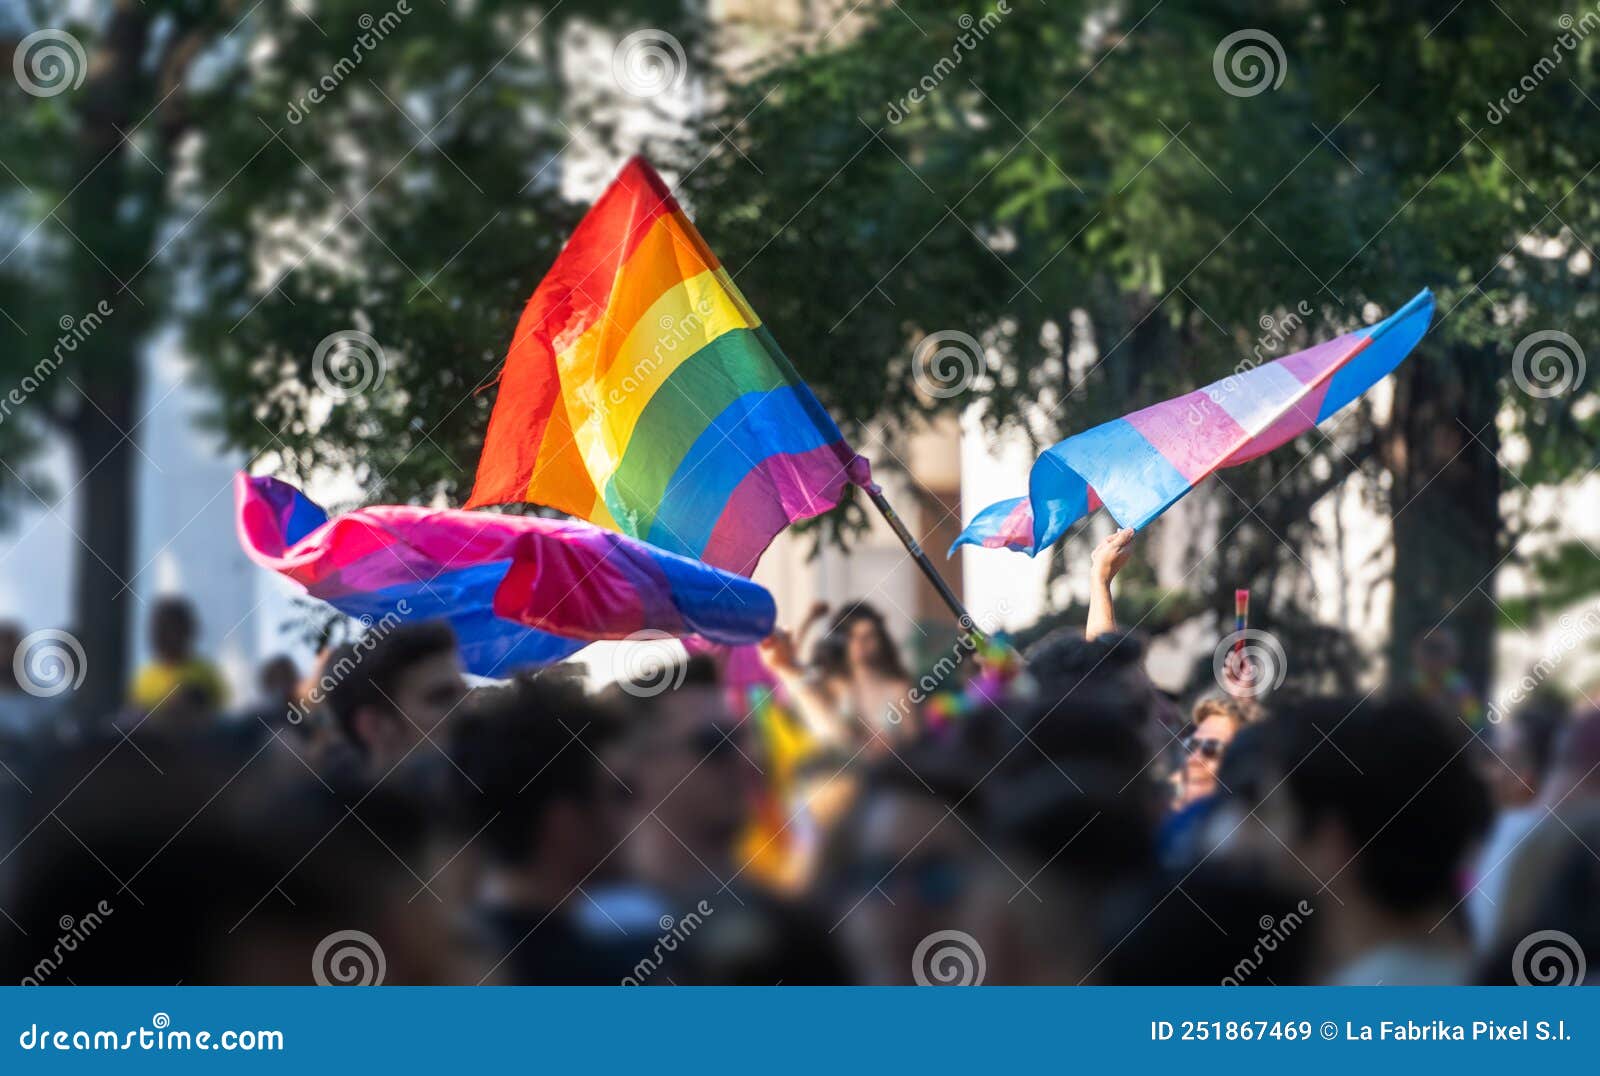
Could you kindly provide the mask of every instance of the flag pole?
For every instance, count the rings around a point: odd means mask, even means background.
[[[981,639],[982,635],[961,600],[942,578],[917,541],[884,496],[880,487],[874,482],[863,487],[868,496],[929,582],[949,609],[956,615],[960,629]]]

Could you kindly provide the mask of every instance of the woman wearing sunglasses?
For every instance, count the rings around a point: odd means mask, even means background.
[[[1216,792],[1218,788],[1217,775],[1228,747],[1239,730],[1246,722],[1245,712],[1236,704],[1221,698],[1207,698],[1198,703],[1194,710],[1191,733],[1184,739],[1184,758],[1178,773],[1178,807],[1185,807]]]

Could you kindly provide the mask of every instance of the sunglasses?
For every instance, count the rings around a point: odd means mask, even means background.
[[[1191,754],[1198,754],[1201,758],[1212,761],[1219,760],[1223,755],[1226,745],[1223,741],[1213,738],[1202,738],[1190,737],[1184,742],[1185,750]]]

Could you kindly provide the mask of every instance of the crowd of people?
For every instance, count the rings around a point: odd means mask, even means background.
[[[696,653],[665,678],[589,689],[578,669],[560,665],[499,682],[470,681],[445,623],[406,623],[324,651],[310,670],[281,657],[263,666],[257,698],[232,706],[216,668],[197,654],[194,609],[173,598],[152,610],[152,661],[137,673],[123,714],[67,726],[18,685],[10,659],[22,632],[0,624],[0,972],[20,983],[1003,984],[1445,984],[1580,980],[1600,940],[1600,714],[1541,696],[1504,720],[1479,724],[1417,691],[1350,698],[1254,697],[1231,679],[1181,706],[1146,676],[1142,638],[1117,629],[1110,583],[1133,550],[1127,531],[1095,550],[1088,625],[1049,636],[1020,657],[970,635],[948,684],[909,671],[880,614],[862,602],[834,613],[821,606],[762,646],[759,676],[734,675],[738,654]]]

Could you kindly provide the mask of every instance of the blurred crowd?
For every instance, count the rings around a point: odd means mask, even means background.
[[[1128,533],[1095,551],[1089,623],[1014,654],[998,641],[963,635],[936,676],[909,671],[880,615],[866,604],[817,609],[752,653],[704,650],[651,676],[590,691],[577,669],[561,665],[500,683],[468,680],[448,625],[411,622],[325,649],[309,670],[278,657],[261,668],[256,698],[234,703],[215,667],[195,650],[196,614],[183,599],[164,599],[151,610],[152,655],[131,683],[126,710],[103,721],[72,721],[17,681],[18,626],[0,624],[0,971],[13,983],[999,984],[1435,984],[1581,980],[1600,943],[1600,714],[1543,695],[1493,722],[1442,673],[1400,694],[1331,699],[1255,693],[1248,668],[1232,668],[1215,690],[1181,701],[1158,690],[1144,671],[1144,641],[1116,626],[1109,583],[1131,552]]]

